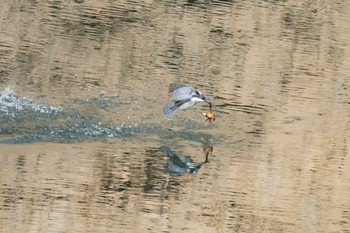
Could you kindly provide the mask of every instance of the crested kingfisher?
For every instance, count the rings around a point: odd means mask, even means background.
[[[172,96],[171,101],[170,101],[164,105],[163,109],[163,113],[166,119],[171,120],[175,113],[177,109],[187,109],[187,108],[195,106],[196,103],[202,101],[207,102],[211,108],[212,104],[211,103],[201,91],[195,89],[195,88],[188,84],[178,83],[173,83],[169,85],[169,90],[172,94]]]

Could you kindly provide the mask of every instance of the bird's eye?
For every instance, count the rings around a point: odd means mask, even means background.
[[[196,90],[195,93],[196,95],[200,95],[200,92]]]

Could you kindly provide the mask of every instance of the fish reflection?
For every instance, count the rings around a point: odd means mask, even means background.
[[[175,174],[183,175],[187,173],[194,173],[198,171],[202,166],[204,164],[209,162],[208,158],[210,153],[212,153],[214,147],[210,146],[209,146],[203,149],[203,151],[205,155],[205,159],[203,162],[197,163],[192,160],[190,156],[186,155],[179,155],[174,153],[170,148],[166,146],[161,146],[161,151],[165,153],[168,157],[169,158],[166,166],[168,171],[172,173],[177,173]]]

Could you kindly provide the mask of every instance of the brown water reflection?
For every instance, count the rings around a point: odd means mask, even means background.
[[[0,144],[0,232],[291,232],[350,232],[349,116],[350,4],[345,1],[324,2],[320,1],[142,1],[75,1],[19,2],[4,0],[0,12],[0,92],[11,86],[15,91],[0,94],[0,140],[17,145]],[[161,112],[162,106],[168,98],[167,88],[170,82],[184,82],[192,84],[205,92],[214,101],[215,123],[208,127],[203,126],[203,109],[179,112],[171,122],[165,121]],[[213,146],[215,151],[195,174],[174,175],[167,170],[168,158],[160,148],[168,146],[177,156],[186,155],[196,162],[206,161],[202,147]]]

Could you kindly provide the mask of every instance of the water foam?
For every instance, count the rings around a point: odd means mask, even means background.
[[[11,120],[15,119],[17,114],[23,111],[30,112],[43,115],[56,115],[64,111],[61,107],[48,106],[41,104],[39,104],[29,98],[16,96],[13,87],[8,87],[0,91],[0,113],[6,116]]]

